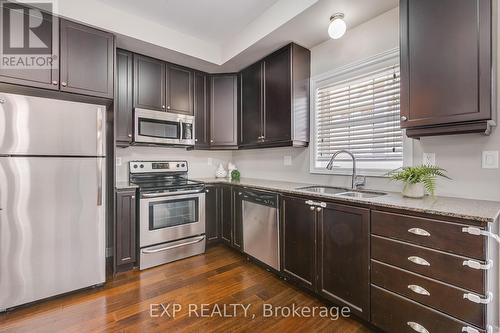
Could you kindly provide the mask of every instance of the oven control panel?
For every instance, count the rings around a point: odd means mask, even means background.
[[[129,161],[129,169],[131,174],[140,173],[151,173],[160,172],[164,173],[173,172],[188,172],[188,165],[187,161]]]

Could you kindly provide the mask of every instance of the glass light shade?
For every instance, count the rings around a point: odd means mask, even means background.
[[[345,21],[340,17],[334,17],[331,21],[328,28],[328,32],[329,36],[333,39],[338,39],[342,37],[345,33],[347,28]]]

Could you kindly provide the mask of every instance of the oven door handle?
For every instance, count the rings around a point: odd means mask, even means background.
[[[181,247],[198,243],[205,239],[205,236],[201,236],[195,239],[195,240],[183,243],[165,247],[164,248],[149,250],[148,249],[142,250],[143,253],[148,254],[156,253],[165,251]]]
[[[202,191],[204,190],[200,190],[198,191],[176,191],[172,192],[154,193],[143,193],[142,196],[144,198],[152,198],[163,197],[167,197],[185,194],[196,194],[204,192]]]

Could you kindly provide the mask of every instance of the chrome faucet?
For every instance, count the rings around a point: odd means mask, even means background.
[[[356,159],[354,155],[350,151],[346,150],[339,150],[333,154],[329,162],[326,167],[329,171],[333,169],[333,163],[335,159],[338,155],[343,153],[347,154],[351,157],[353,162],[352,175],[352,181],[351,188],[352,190],[356,190],[360,188],[361,187],[365,186],[366,181],[366,177],[362,176],[361,175],[361,180],[358,180],[357,172],[356,167]]]

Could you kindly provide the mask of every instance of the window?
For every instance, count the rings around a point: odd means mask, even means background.
[[[400,126],[400,77],[399,62],[397,58],[390,61],[383,61],[375,65],[355,66],[345,71],[340,75],[330,75],[313,82],[314,92],[313,157],[313,164],[312,171],[324,171],[333,153],[340,150],[348,150],[354,154],[358,163],[358,168],[368,174],[382,175],[390,170],[403,166],[405,144]],[[348,154],[340,154],[334,164],[334,172],[352,168],[352,162]]]

